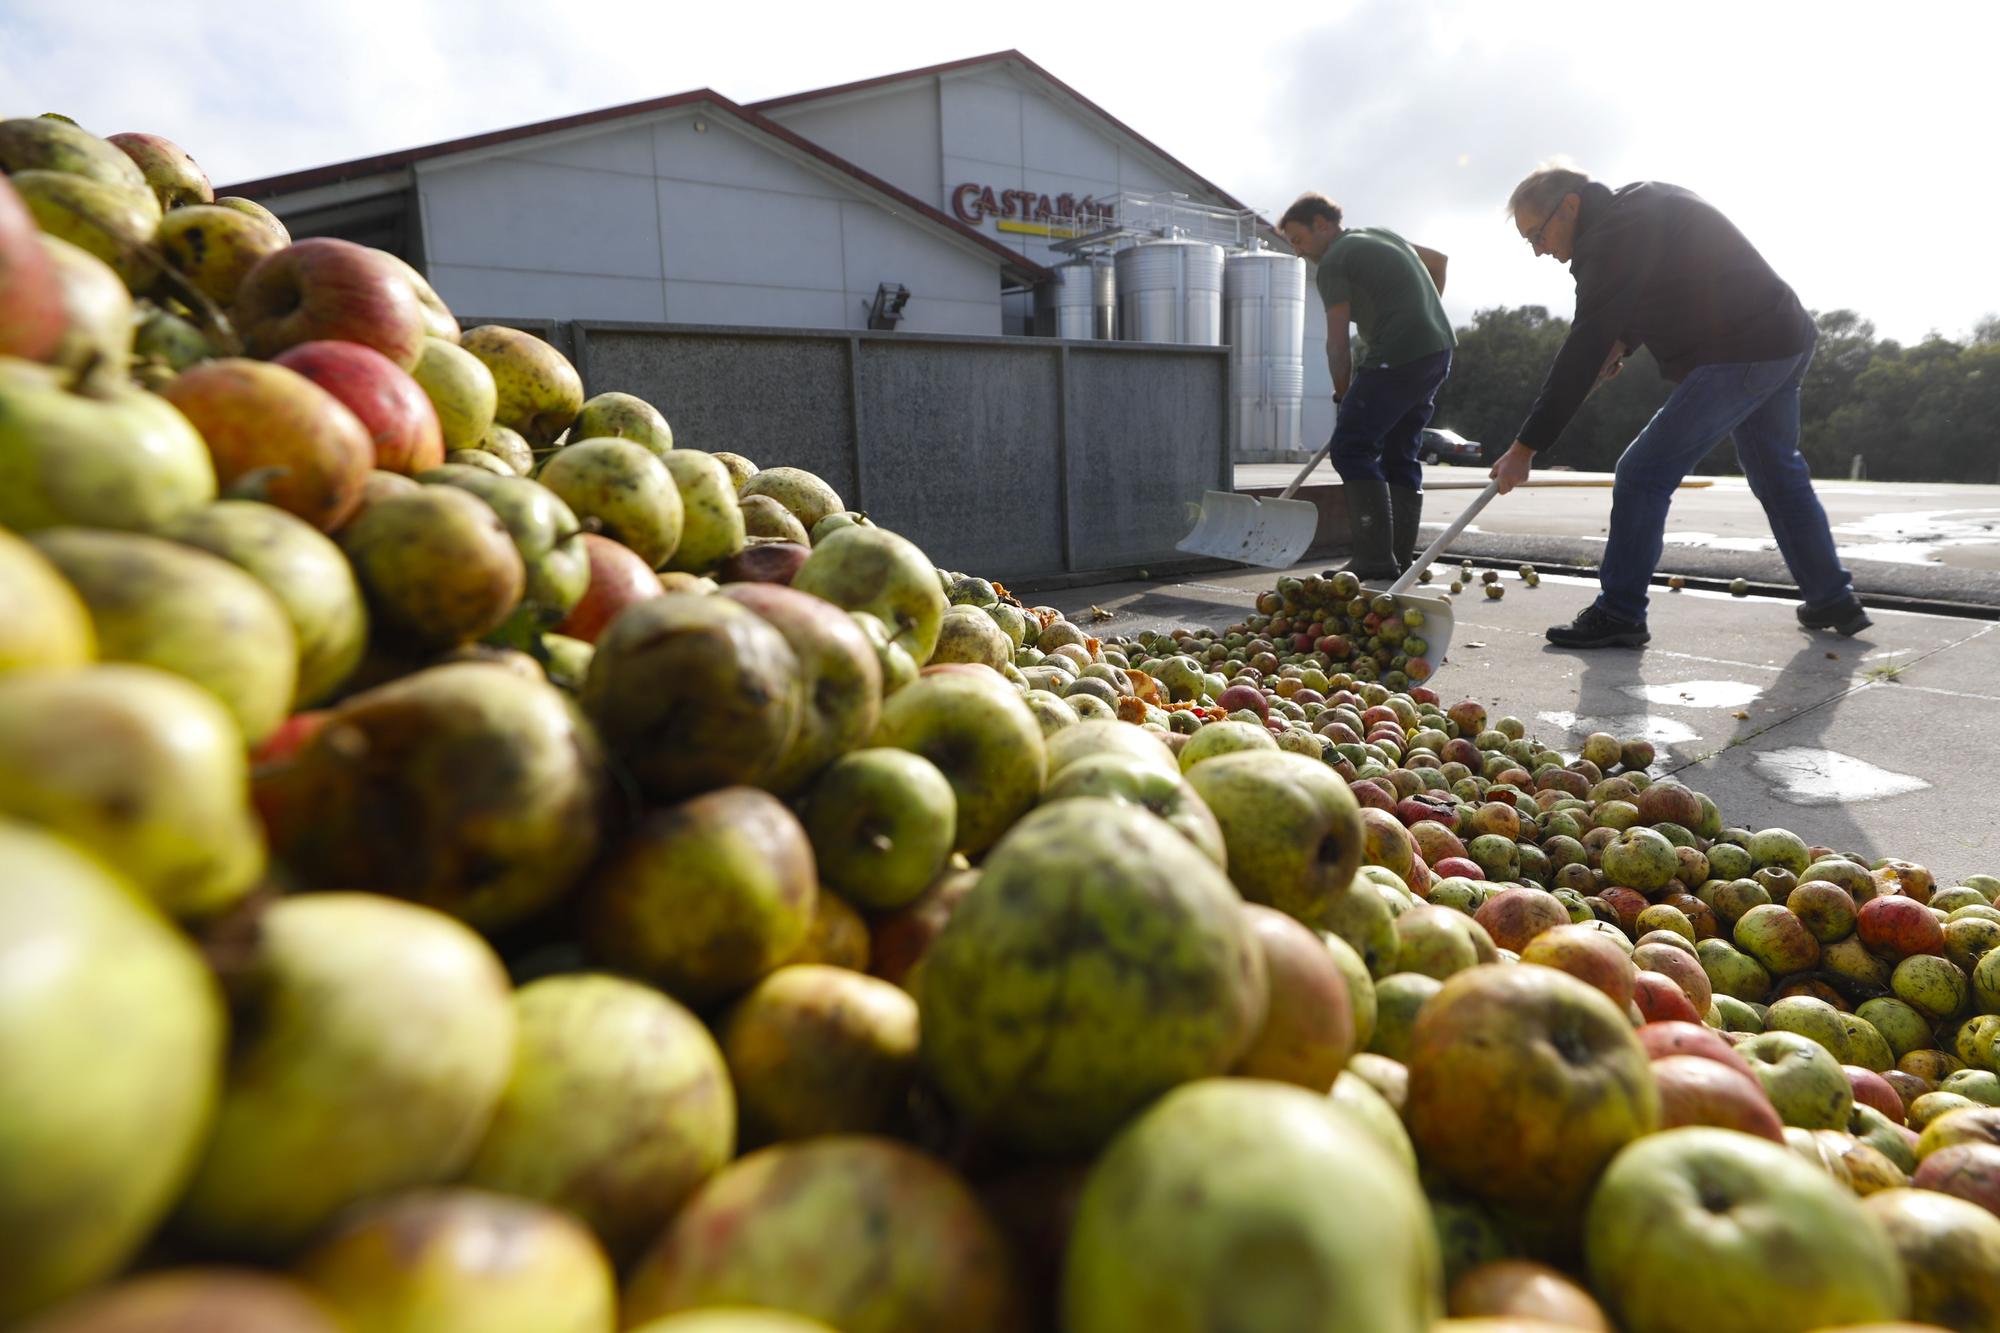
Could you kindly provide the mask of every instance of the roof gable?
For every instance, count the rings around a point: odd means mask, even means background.
[[[751,109],[765,114],[811,103],[879,95],[903,84],[939,76],[1006,70],[1040,90],[1073,104],[1104,130],[1205,191],[1228,208],[1247,208],[1244,204],[1033,61],[1019,50],[1012,49],[749,103]]]
[[[906,214],[919,223],[945,229],[960,243],[975,246],[1008,269],[1034,281],[1046,276],[1049,270],[921,200],[761,114],[706,88],[664,97],[231,185],[216,191],[262,200],[372,177],[394,177],[420,164],[475,157],[522,147],[527,142],[678,110],[706,109],[728,117],[776,149],[842,181],[858,193],[868,194],[891,213]]]

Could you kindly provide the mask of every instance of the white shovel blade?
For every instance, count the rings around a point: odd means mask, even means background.
[[[1402,608],[1420,610],[1424,617],[1422,625],[1412,628],[1409,632],[1426,640],[1426,650],[1422,657],[1431,665],[1432,673],[1423,683],[1428,683],[1443,665],[1455,627],[1455,609],[1448,598],[1403,593],[1394,595]]]
[[[1235,492],[1205,491],[1200,516],[1192,531],[1177,544],[1180,551],[1257,566],[1286,568],[1296,564],[1311,545],[1319,527],[1319,510],[1312,502],[1257,498]]]

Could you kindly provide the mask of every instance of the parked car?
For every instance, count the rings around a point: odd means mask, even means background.
[[[1485,462],[1482,446],[1448,429],[1427,428],[1423,431],[1419,454],[1420,461],[1425,464],[1480,465]]]

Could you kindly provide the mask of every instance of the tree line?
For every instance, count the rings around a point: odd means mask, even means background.
[[[1857,457],[1871,480],[2000,482],[2000,316],[1987,316],[1964,342],[1933,335],[1912,346],[1877,336],[1873,325],[1852,310],[1814,312],[1821,338],[1803,387],[1801,449],[1818,477],[1849,477]],[[1458,332],[1459,346],[1433,422],[1482,443],[1490,459],[1511,443],[1569,329],[1569,321],[1533,305],[1481,310]],[[1551,465],[1607,471],[1672,390],[1648,351],[1630,357],[1623,373],[1598,389],[1548,455]],[[1697,470],[1712,473],[1739,472],[1732,444],[1725,442]]]

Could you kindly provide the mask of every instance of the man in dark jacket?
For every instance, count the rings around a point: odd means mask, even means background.
[[[1549,628],[1547,639],[1564,647],[1638,646],[1647,642],[1647,587],[1660,558],[1670,500],[1681,481],[1722,439],[1733,434],[1740,462],[1805,601],[1797,613],[1804,627],[1853,634],[1870,624],[1842,565],[1798,444],[1800,386],[1818,337],[1810,316],[1790,289],[1722,213],[1687,189],[1644,181],[1613,190],[1574,170],[1546,167],[1520,182],[1508,204],[1518,231],[1537,253],[1569,264],[1576,282],[1576,312],[1570,332],[1517,439],[1491,470],[1503,494],[1524,481],[1537,456],[1557,439],[1597,380],[1616,373],[1623,357],[1645,345],[1677,388],[1617,462],[1610,532],[1600,570],[1601,595],[1570,624]]]

